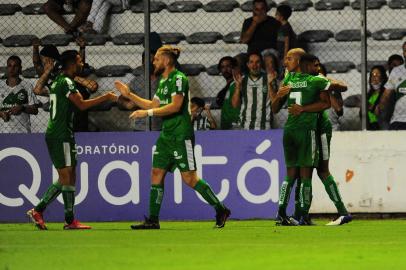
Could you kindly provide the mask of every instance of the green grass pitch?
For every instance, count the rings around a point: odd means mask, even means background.
[[[305,227],[276,227],[273,221],[229,221],[224,229],[213,229],[213,222],[162,222],[160,231],[133,231],[129,229],[130,223],[123,222],[115,223],[90,223],[94,229],[87,231],[63,231],[61,223],[49,223],[49,231],[39,231],[31,224],[0,224],[0,270],[29,269],[143,269],[201,269],[220,270],[259,269],[370,269],[406,269],[406,220],[362,220],[338,227],[322,226],[327,220],[315,220],[319,226]]]

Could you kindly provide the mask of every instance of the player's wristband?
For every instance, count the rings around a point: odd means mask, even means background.
[[[151,117],[153,116],[153,109],[148,109],[147,111],[147,115]]]

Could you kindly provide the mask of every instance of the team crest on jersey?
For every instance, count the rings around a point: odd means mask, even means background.
[[[17,95],[17,99],[21,101],[24,101],[25,100],[27,96],[25,92],[24,93],[25,89],[22,89]]]
[[[167,95],[168,91],[168,89],[166,85],[163,90],[163,94],[166,95]]]

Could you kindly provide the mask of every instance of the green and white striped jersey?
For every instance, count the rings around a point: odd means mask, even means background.
[[[254,81],[249,75],[244,76],[242,84],[241,95],[240,123],[242,129],[259,130],[271,129],[271,101],[269,96],[267,82],[267,75],[261,72],[261,76]]]

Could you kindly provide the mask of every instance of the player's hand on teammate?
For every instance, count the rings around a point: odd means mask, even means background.
[[[3,120],[4,122],[8,122],[10,119],[10,114],[8,112],[4,111],[0,111],[0,116]]]
[[[281,98],[289,94],[289,93],[291,89],[291,87],[289,86],[281,86],[278,91],[276,95],[277,98]]]
[[[15,106],[14,106],[7,111],[8,115],[19,115],[21,114],[23,110],[23,106],[21,105],[17,105]]]
[[[147,110],[136,110],[138,111],[134,111],[129,117],[131,119],[133,119],[144,118],[148,116]]]
[[[123,96],[128,98],[129,97],[131,93],[130,89],[127,84],[122,83],[124,82],[119,81],[115,81],[114,83],[115,87]]]
[[[298,116],[303,112],[303,107],[297,104],[294,104],[288,108],[288,112],[293,115]]]

